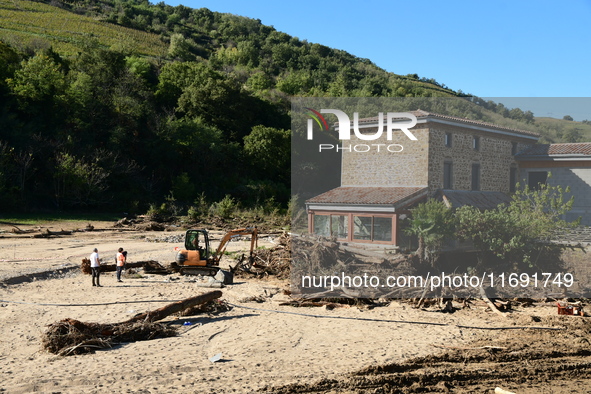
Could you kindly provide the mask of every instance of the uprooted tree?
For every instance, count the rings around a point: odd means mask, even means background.
[[[118,343],[130,342],[175,336],[177,332],[176,328],[156,322],[174,313],[178,313],[193,307],[207,303],[221,297],[222,291],[213,291],[172,303],[156,310],[141,314],[119,323],[88,323],[68,318],[49,325],[41,340],[43,348],[52,353],[64,356],[93,352],[98,349],[109,348]]]

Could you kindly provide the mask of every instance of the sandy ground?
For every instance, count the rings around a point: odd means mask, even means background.
[[[152,275],[116,282],[114,273],[103,273],[101,279],[102,288],[91,287],[91,277],[74,268],[97,247],[102,258],[110,263],[119,246],[129,251],[129,261],[153,259],[166,264],[174,259],[174,248],[182,243],[147,242],[145,238],[158,239],[182,234],[182,231],[141,233],[110,228],[113,223],[92,223],[98,231],[76,233],[58,238],[40,239],[9,233],[10,225],[0,225],[0,282],[0,344],[0,391],[11,393],[47,392],[58,393],[95,393],[110,392],[133,393],[246,393],[264,389],[273,392],[274,388],[293,383],[307,384],[324,379],[340,379],[345,374],[372,366],[403,362],[415,357],[443,353],[442,347],[463,346],[496,335],[486,328],[522,324],[524,320],[507,320],[478,308],[459,310],[453,314],[412,309],[408,304],[393,302],[389,305],[370,309],[354,306],[329,310],[325,308],[299,308],[279,305],[290,298],[282,291],[290,286],[287,282],[274,280],[239,279],[224,289],[222,298],[233,305],[233,310],[214,315],[199,315],[179,318],[169,317],[166,321],[178,326],[180,335],[176,337],[123,344],[91,354],[61,357],[42,351],[41,338],[47,325],[69,317],[85,322],[114,323],[128,319],[138,313],[156,309],[169,303],[210,291],[196,285],[192,277]],[[248,250],[248,240],[231,243],[229,250]],[[55,271],[54,275],[32,280],[31,273],[41,271]],[[52,231],[73,229],[81,224],[52,225]],[[273,238],[264,236],[258,244],[272,246]],[[551,314],[554,308],[537,308],[536,314]],[[247,301],[254,296],[265,298],[264,302]],[[209,358],[221,353],[221,360],[214,363]],[[213,244],[217,245],[220,233],[215,233]],[[528,310],[516,314],[528,315]]]

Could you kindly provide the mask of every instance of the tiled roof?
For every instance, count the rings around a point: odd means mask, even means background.
[[[544,156],[567,155],[587,156],[591,156],[591,143],[588,142],[584,143],[570,143],[548,144],[537,144],[520,153],[516,157],[517,159],[526,158],[533,156]]]
[[[499,204],[508,203],[512,200],[506,193],[490,191],[475,191],[453,190],[440,190],[440,196],[449,208],[456,208],[467,205],[483,210],[496,208]]]
[[[427,192],[427,187],[339,187],[307,200],[307,203],[326,204],[357,204],[393,205],[404,201],[408,199]]]
[[[490,123],[479,121],[458,117],[438,114],[418,109],[414,111],[407,111],[416,116],[418,120],[431,118],[451,121],[477,126],[492,128],[499,130],[526,135],[529,136],[537,137],[541,136],[537,133],[525,130],[511,128],[497,125]],[[359,119],[359,124],[368,123],[374,123],[378,121],[378,116],[374,117]]]

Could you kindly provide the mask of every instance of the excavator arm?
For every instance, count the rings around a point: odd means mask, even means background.
[[[245,235],[250,235],[251,237],[250,255],[249,258],[252,258],[254,251],[258,245],[258,231],[256,227],[248,227],[246,228],[236,229],[228,231],[222,238],[218,247],[216,251],[212,256],[212,260],[213,264],[218,265],[222,255],[225,251],[230,240]]]

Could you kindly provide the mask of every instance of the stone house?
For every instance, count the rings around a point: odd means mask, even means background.
[[[308,228],[310,233],[335,237],[342,241],[392,245],[399,245],[405,237],[400,230],[402,222],[409,214],[408,208],[422,200],[439,195],[447,203],[454,206],[468,204],[483,208],[491,207],[508,200],[507,193],[512,192],[519,176],[519,161],[515,158],[518,153],[534,146],[538,139],[538,134],[462,118],[431,113],[419,110],[411,112],[417,119],[416,126],[410,130],[417,140],[407,140],[391,148],[393,141],[387,141],[384,133],[380,140],[369,142],[352,135],[351,140],[342,146],[341,186],[307,200]],[[375,134],[378,129],[378,117],[358,120],[359,131],[365,134]]]
[[[554,186],[559,185],[565,188],[570,186],[570,193],[565,194],[566,199],[575,196],[574,204],[572,210],[565,215],[565,220],[572,221],[581,217],[581,225],[591,226],[591,143],[563,143],[559,144],[541,144],[535,145],[519,153],[516,157],[519,168],[519,180],[531,188],[536,188],[539,183],[547,183]]]

